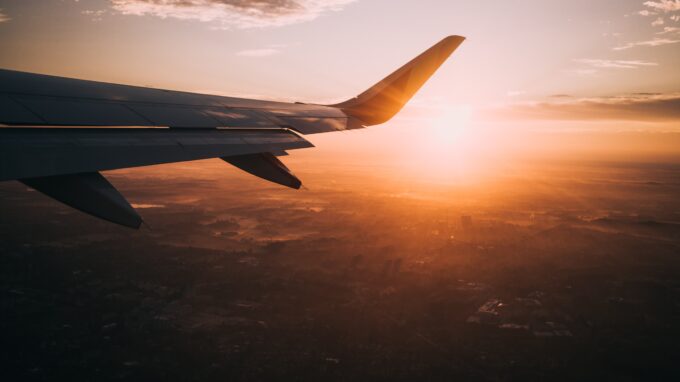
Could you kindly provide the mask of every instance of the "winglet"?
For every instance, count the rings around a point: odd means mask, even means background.
[[[347,114],[360,120],[366,125],[374,125],[384,123],[393,117],[412,97],[466,38],[459,36],[448,36],[358,96],[347,101],[330,106],[340,108]]]

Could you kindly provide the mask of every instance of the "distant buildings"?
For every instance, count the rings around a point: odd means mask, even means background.
[[[497,298],[493,298],[488,300],[479,307],[476,312],[471,315],[467,318],[466,322],[472,324],[478,324],[496,327],[503,330],[520,331],[524,331],[531,334],[535,337],[572,337],[573,335],[570,329],[563,323],[556,320],[564,318],[554,313],[551,314],[543,308],[540,301],[530,295],[528,298],[516,298],[510,302],[503,302]]]

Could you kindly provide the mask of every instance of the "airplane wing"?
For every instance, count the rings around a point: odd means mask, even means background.
[[[72,207],[112,222],[135,228],[141,226],[142,220],[125,199],[99,172],[114,169],[219,157],[238,168],[265,179],[293,188],[299,188],[302,182],[276,157],[286,155],[286,151],[314,146],[300,135],[356,129],[385,122],[394,116],[461,43],[465,38],[458,36],[449,36],[358,96],[340,104],[324,105],[262,101],[98,82],[6,70],[0,70],[0,181],[17,180]]]

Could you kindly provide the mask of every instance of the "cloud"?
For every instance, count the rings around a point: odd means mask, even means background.
[[[676,39],[662,38],[655,38],[651,40],[632,42],[628,43],[613,48],[613,50],[619,51],[629,49],[635,47],[642,46],[653,47],[665,45],[672,44],[680,42],[680,40]]]
[[[680,0],[662,0],[660,1],[647,1],[642,4],[657,11],[666,12],[680,11]]]
[[[0,23],[6,22],[12,19],[8,17],[8,16],[4,14],[1,8],[0,9]]]
[[[346,5],[359,0],[110,0],[113,8],[121,14],[143,16],[147,15],[163,18],[172,18],[184,20],[192,20],[210,23],[217,29],[270,27],[289,25],[315,19],[323,13],[340,10]]]
[[[237,56],[250,57],[265,57],[275,55],[281,53],[280,49],[272,48],[264,48],[260,49],[256,49],[246,50],[240,51],[236,53]]]
[[[92,21],[99,21],[103,20],[103,16],[108,12],[105,10],[84,10],[80,13],[82,14],[91,17]]]
[[[520,90],[511,90],[506,93],[506,95],[509,97],[515,97],[520,96],[526,94],[526,91]]]
[[[569,70],[565,72],[575,74],[577,75],[582,76],[590,76],[595,75],[598,71],[595,69],[576,69],[574,70]]]
[[[680,10],[680,0],[663,0],[659,1],[647,1],[642,4],[651,9],[644,9],[636,13],[640,15],[645,17],[650,16],[657,15],[665,13],[673,13]],[[663,24],[663,19],[660,17],[655,20],[653,24],[654,26]],[[673,21],[677,21],[680,17],[680,16],[676,15],[672,15],[671,18]]]
[[[658,66],[658,64],[654,62],[650,62],[638,60],[617,60],[595,59],[576,59],[573,61],[583,64],[588,65],[595,68],[603,68],[626,69],[636,69],[642,67],[654,66]]]
[[[605,120],[657,122],[671,122],[680,121],[680,93],[661,94],[657,93],[636,93],[628,95],[609,97],[570,99],[525,103],[517,103],[494,109],[489,111],[489,115],[496,118],[508,118],[524,120],[584,121],[589,120]]]
[[[660,27],[667,23],[666,15],[668,18],[669,22],[676,22],[680,21],[680,0],[661,0],[659,1],[646,1],[642,4],[648,8],[637,12],[640,16],[658,16],[650,23],[654,27]],[[653,47],[677,43],[680,40],[669,38],[659,38],[657,37],[650,40],[633,42],[630,42],[613,48],[613,50],[624,50],[640,46],[646,46]],[[671,27],[664,27],[662,32],[656,32],[657,35],[671,33],[675,33],[678,29]]]
[[[680,27],[664,27],[664,30],[656,33],[657,34],[663,34],[676,33],[680,32]]]

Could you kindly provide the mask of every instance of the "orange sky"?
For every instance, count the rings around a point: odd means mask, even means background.
[[[459,34],[468,39],[402,112],[387,124],[363,131],[307,137],[327,153],[391,153],[389,158],[406,157],[416,162],[436,162],[457,167],[463,162],[496,162],[508,159],[500,154],[544,150],[561,147],[566,140],[551,138],[553,132],[565,133],[680,132],[680,0],[466,1],[434,0],[259,0],[114,0],[0,1],[0,67],[88,79],[226,95],[295,101],[324,102],[340,101],[356,95],[446,35]],[[654,138],[643,144],[634,138],[618,139],[619,152],[642,145],[648,148],[666,141]],[[665,154],[677,152],[677,144],[658,145]]]

